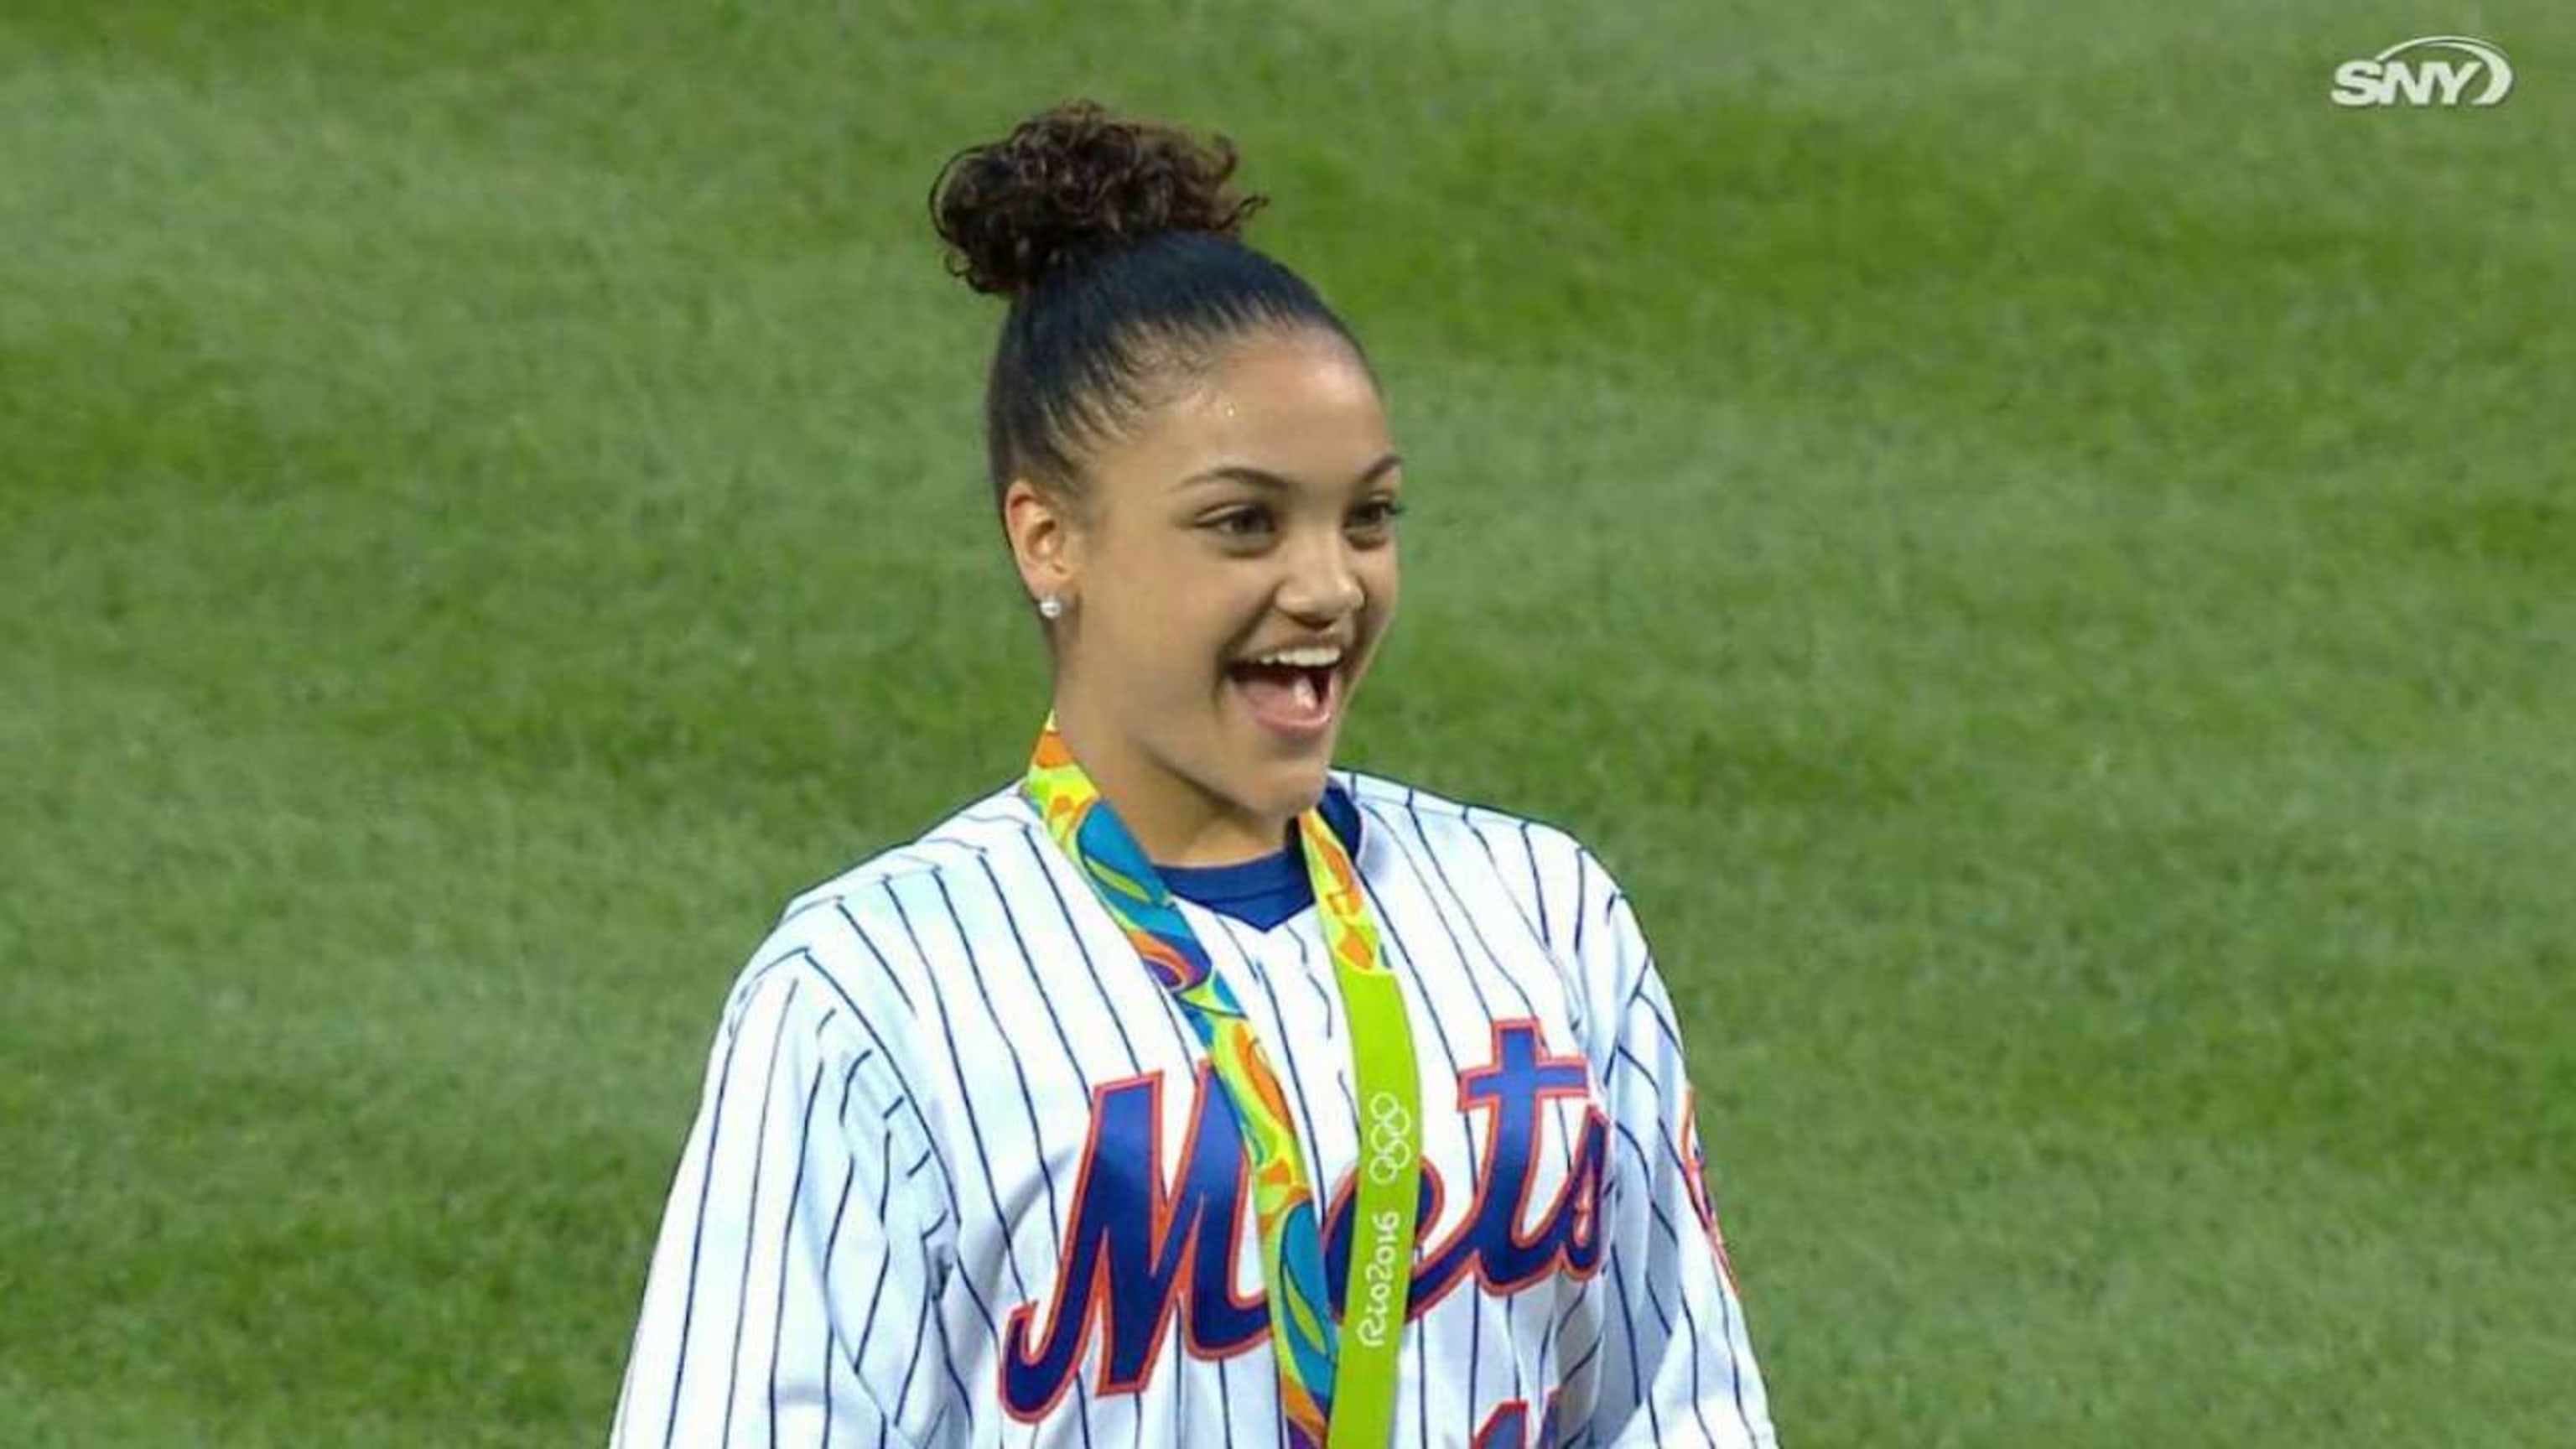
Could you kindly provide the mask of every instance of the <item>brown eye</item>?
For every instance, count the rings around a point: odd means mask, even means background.
[[[1243,509],[1220,516],[1210,521],[1210,525],[1222,533],[1232,537],[1252,537],[1252,528],[1237,525],[1267,525],[1267,513],[1259,509]]]

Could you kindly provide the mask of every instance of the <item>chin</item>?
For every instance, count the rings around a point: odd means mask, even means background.
[[[1329,754],[1319,750],[1310,757],[1270,762],[1259,768],[1261,784],[1254,793],[1271,814],[1300,813],[1319,804],[1326,790],[1331,762]]]

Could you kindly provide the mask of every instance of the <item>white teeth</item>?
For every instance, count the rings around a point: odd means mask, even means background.
[[[1269,665],[1285,665],[1293,667],[1327,667],[1337,664],[1342,659],[1342,649],[1332,646],[1290,649],[1259,657],[1251,662]]]

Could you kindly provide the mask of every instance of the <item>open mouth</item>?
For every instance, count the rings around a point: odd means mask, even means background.
[[[1273,732],[1302,741],[1320,735],[1333,720],[1343,691],[1341,665],[1310,667],[1237,662],[1227,668],[1229,680],[1255,721]]]

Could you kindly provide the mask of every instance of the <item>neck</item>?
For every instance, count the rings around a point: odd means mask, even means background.
[[[1287,846],[1287,831],[1296,816],[1256,814],[1158,765],[1113,728],[1097,721],[1078,705],[1060,698],[1055,707],[1056,731],[1151,862],[1159,865],[1197,867],[1236,864],[1274,854]]]

